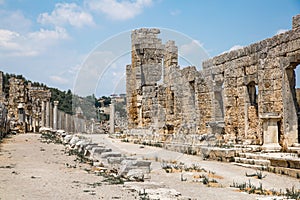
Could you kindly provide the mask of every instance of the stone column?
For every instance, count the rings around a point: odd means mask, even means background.
[[[277,122],[281,120],[281,116],[275,113],[265,113],[260,116],[260,117],[263,121],[263,144],[262,149],[268,151],[279,151],[281,150],[281,146],[279,145],[278,136],[278,127]]]
[[[115,131],[115,127],[114,125],[115,123],[115,100],[113,99],[111,100],[110,111],[110,132],[112,135]]]
[[[60,124],[62,124],[62,120],[61,113],[60,111],[56,112],[58,113],[57,122],[57,129],[62,129],[62,125]]]
[[[94,132],[94,128],[95,120],[93,117],[91,120],[91,134],[95,133]]]
[[[35,112],[32,117],[32,132],[36,132],[36,117]]]
[[[48,128],[50,128],[50,103],[48,100],[46,103],[46,125],[44,125]]]
[[[50,125],[49,123],[50,128],[53,128],[53,105],[54,104],[50,103]]]
[[[46,102],[42,101],[41,110],[41,122],[40,126],[43,127],[45,126],[45,103]]]
[[[58,107],[59,101],[54,101],[53,116],[53,129],[57,130],[58,126],[57,127],[58,117]]]
[[[69,127],[69,118],[68,120],[69,115],[65,113],[65,129],[67,132],[71,132],[70,128]]]

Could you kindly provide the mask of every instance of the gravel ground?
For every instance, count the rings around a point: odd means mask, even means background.
[[[0,146],[0,199],[100,199],[123,199],[128,200],[135,199],[139,199],[137,194],[124,189],[123,185],[110,185],[103,182],[104,177],[88,173],[85,169],[91,167],[86,164],[78,162],[75,156],[70,156],[65,153],[65,148],[63,145],[50,143],[49,144],[41,142],[40,138],[40,134],[20,134],[4,139]],[[114,150],[124,154],[134,156],[152,161],[150,177],[147,181],[159,183],[176,190],[185,196],[191,197],[194,199],[242,199],[249,200],[256,199],[259,195],[250,195],[230,187],[233,181],[240,183],[249,181],[258,186],[261,182],[264,188],[286,191],[284,190],[293,186],[299,189],[300,185],[299,179],[263,172],[267,177],[261,180],[251,177],[246,177],[245,173],[254,173],[255,170],[245,168],[226,163],[211,161],[204,161],[198,156],[192,156],[166,150],[160,148],[124,143],[119,140],[109,138],[108,135],[84,135],[90,137],[94,142],[106,145]],[[196,163],[208,171],[213,171],[220,186],[221,187],[208,187],[201,183],[192,181],[193,176],[200,174],[195,172],[173,173],[167,173],[161,167],[162,160],[170,162],[182,162],[186,164]],[[188,180],[181,181],[182,176]]]
[[[92,199],[136,199],[137,195],[124,189],[122,185],[109,185],[103,182],[104,178],[96,175],[87,173],[84,169],[89,168],[89,166],[75,161],[77,156],[69,156],[65,153],[65,149],[64,145],[41,143],[39,134],[18,134],[5,139],[0,146],[0,199],[6,200],[39,199],[73,199]]]

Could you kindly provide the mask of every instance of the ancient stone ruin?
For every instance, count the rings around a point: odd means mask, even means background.
[[[203,62],[203,69],[199,72],[193,65],[182,69],[178,66],[178,49],[174,41],[169,41],[164,44],[158,37],[160,30],[143,28],[132,31],[132,63],[126,67],[127,87],[128,135],[145,138],[149,140],[170,143],[174,142],[188,144],[197,144],[204,139],[212,137],[225,144],[250,144],[261,145],[264,150],[278,150],[299,145],[300,118],[299,113],[299,91],[295,87],[295,69],[300,63],[300,15],[293,17],[292,29],[286,32],[250,45],[246,47],[220,55]]]
[[[12,77],[8,80],[9,84],[4,86],[3,76],[3,72],[0,72],[0,108],[1,115],[0,117],[2,130],[5,124],[10,127],[5,127],[5,131],[1,130],[1,135],[8,131],[17,133],[34,132],[38,132],[43,129],[56,130],[62,129],[68,132],[87,132],[89,122],[77,114],[75,115],[68,114],[58,109],[59,101],[50,102],[51,94],[50,90],[44,87],[39,87],[33,86],[31,82],[26,83],[22,78]],[[8,88],[7,92],[3,92],[5,87]],[[1,122],[5,119],[5,123]]]

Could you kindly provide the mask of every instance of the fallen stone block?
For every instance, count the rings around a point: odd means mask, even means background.
[[[73,136],[74,135],[66,135],[64,138],[63,142],[66,144],[69,143]]]
[[[99,146],[97,145],[99,144],[91,143],[85,146],[85,150],[92,150],[92,148],[97,147],[95,146]]]
[[[89,141],[83,140],[78,141],[75,145],[75,149],[76,149],[80,152],[84,151],[83,150],[83,146],[89,144]]]
[[[122,156],[121,153],[117,152],[104,152],[101,154],[101,158],[116,157],[121,157]]]
[[[71,146],[74,145],[80,140],[79,137],[75,136],[73,136],[69,143]]]
[[[108,157],[107,160],[108,164],[121,164],[121,162],[126,158],[124,157]]]
[[[64,137],[68,134],[63,130],[58,130],[57,129],[56,134],[62,137]]]
[[[151,163],[150,161],[136,160],[123,160],[121,163],[120,169],[118,175],[121,176],[126,176],[127,173],[131,170],[135,169],[139,169],[143,171],[143,173],[150,173],[150,167]]]
[[[42,127],[39,129],[40,134],[41,133],[50,133],[52,130],[52,128]]]
[[[92,148],[97,146],[97,144],[87,144],[84,148],[84,156],[90,156],[91,154],[91,152]]]
[[[124,160],[137,160],[137,158],[131,157],[109,157],[107,158],[108,164],[122,164],[120,163]]]
[[[101,146],[96,146],[92,148],[91,151],[91,155],[97,154],[101,154],[105,152],[111,152],[112,150],[112,149]]]
[[[133,170],[129,170],[126,176],[127,179],[131,181],[144,181],[144,174],[143,170],[139,169],[131,169]]]
[[[92,159],[98,160],[102,160],[104,158],[100,157],[102,156],[102,153],[109,152],[113,151],[109,148],[97,147],[96,147],[94,148],[89,152],[91,152],[90,157]]]

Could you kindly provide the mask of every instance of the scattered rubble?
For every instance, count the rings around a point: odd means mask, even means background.
[[[91,169],[86,169],[87,172],[105,177],[104,182],[111,184],[125,184],[125,189],[132,190],[139,192],[140,196],[143,196],[150,200],[161,199],[191,199],[189,198],[183,198],[180,193],[172,189],[170,189],[165,186],[156,187],[148,186],[154,184],[145,180],[149,177],[151,161],[138,159],[131,156],[124,155],[118,152],[114,152],[109,148],[105,146],[92,143],[91,139],[86,138],[80,135],[73,134],[69,134],[63,131],[55,131],[44,129],[42,136],[43,139],[51,140],[56,142],[58,140],[66,146],[67,151],[70,154],[76,154],[82,162],[88,163],[91,165]],[[76,168],[76,165],[74,166],[66,164],[68,168]],[[144,181],[145,185],[137,184]],[[147,192],[142,194],[141,191]]]

